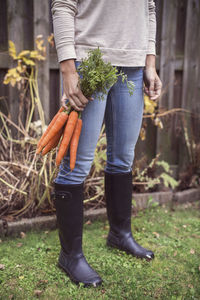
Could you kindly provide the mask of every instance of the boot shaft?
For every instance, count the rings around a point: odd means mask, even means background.
[[[59,235],[61,246],[67,255],[79,255],[82,251],[82,243],[83,221],[83,185],[70,185],[56,184],[55,182],[55,193],[54,202],[56,210],[58,228],[59,230]]]
[[[105,192],[107,208],[107,212],[108,218],[110,225],[111,230],[116,232],[120,230],[121,231],[127,232],[131,230],[131,219],[132,197],[132,172],[126,173],[110,174],[112,173],[105,172]]]

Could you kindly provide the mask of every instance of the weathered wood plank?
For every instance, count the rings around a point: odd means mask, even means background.
[[[177,22],[176,39],[176,54],[179,55],[183,55],[184,51],[185,38],[186,22],[187,1],[187,0],[178,0],[177,6],[178,4],[177,11]]]
[[[196,152],[194,145],[192,148],[191,137],[194,144],[196,144],[200,143],[200,121],[199,117],[200,111],[200,104],[199,100],[200,94],[200,42],[199,44],[200,36],[200,0],[189,0],[187,6],[186,34],[185,40],[184,63],[183,90],[182,107],[191,111],[195,114],[191,115],[185,115],[185,130],[183,130],[183,138],[180,144],[179,159],[179,169],[180,171],[187,168],[188,163],[195,163],[195,150]],[[189,142],[190,143],[186,143],[186,132],[188,134]]]
[[[5,0],[0,0],[0,50],[2,51],[7,50],[8,39],[7,24],[7,5]]]
[[[49,92],[49,77],[50,79],[49,70],[49,45],[47,41],[47,38],[49,34],[49,0],[44,0],[42,1],[38,0],[34,0],[33,4],[34,6],[34,39],[39,35],[43,35],[44,41],[45,41],[46,51],[46,59],[45,61],[41,61],[39,65],[38,80],[39,88],[39,92],[44,111],[46,121],[49,122],[50,117]]]
[[[163,93],[161,98],[159,102],[159,107],[162,107],[166,109],[170,109],[174,107],[174,89],[175,67],[175,46],[176,36],[177,14],[177,0],[163,2],[162,23],[161,51],[160,60],[160,77],[162,81],[163,85]],[[165,160],[172,165],[177,164],[176,157],[176,153],[177,149],[174,147],[173,138],[173,129],[170,123],[172,118],[169,116],[162,119],[164,126],[163,130],[158,129],[157,134],[157,153],[161,153],[161,158]]]
[[[7,9],[8,31],[8,40],[10,40],[14,42],[15,43],[17,52],[21,51],[24,47],[24,41],[23,37],[24,37],[22,12],[24,8],[23,1],[11,0],[7,0]],[[19,94],[16,87],[14,88],[9,86],[9,108],[11,115],[13,121],[17,123],[18,119],[19,105]],[[8,67],[11,67],[16,64],[14,64],[12,60]]]
[[[50,118],[54,118],[52,117],[54,116],[56,111],[58,111],[60,104],[60,85],[59,74],[59,70],[51,70],[50,73]]]

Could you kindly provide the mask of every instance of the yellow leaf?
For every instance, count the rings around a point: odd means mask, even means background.
[[[35,51],[31,51],[30,56],[30,58],[33,58],[39,60],[45,60],[45,57],[40,54],[37,50],[33,50]]]
[[[26,65],[34,66],[35,64],[33,60],[25,58],[26,57],[22,57],[22,59]]]
[[[10,77],[14,77],[15,78],[19,76],[19,74],[16,69],[17,68],[13,68],[9,69],[6,75]]]
[[[146,114],[150,113],[148,114],[153,114],[155,111],[156,106],[157,108],[157,103],[155,101],[151,100],[150,99],[147,95],[144,95],[144,113]]]
[[[146,132],[143,126],[140,131],[140,137],[142,141],[145,140],[146,136]]]
[[[10,82],[12,87],[14,87],[16,83],[16,79],[15,78],[11,78]]]
[[[48,39],[49,44],[53,47],[54,47],[54,36],[52,32],[50,36],[49,34],[47,41]]]
[[[17,59],[16,50],[15,44],[10,40],[9,41],[9,54],[13,59]]]
[[[30,52],[30,58],[36,58],[39,54],[38,50],[34,50]]]
[[[44,44],[43,46],[44,43],[44,40],[40,40],[36,39],[36,45],[38,49],[38,50],[43,51]]]
[[[8,84],[10,83],[11,78],[7,76],[5,76],[4,79],[3,84],[7,85]]]
[[[161,120],[159,119],[161,118],[156,117],[155,121],[154,119],[154,124],[160,128],[161,129],[163,129],[163,124]]]
[[[31,53],[30,52],[29,50],[24,50],[22,51],[18,54],[18,58],[23,58],[21,57],[26,56]]]

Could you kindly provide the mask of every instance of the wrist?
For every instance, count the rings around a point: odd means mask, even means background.
[[[146,56],[145,67],[146,68],[155,68],[156,64],[156,59],[155,55],[150,54]]]
[[[75,60],[73,59],[68,59],[70,60],[65,60],[61,62],[60,63],[60,69],[62,74],[76,73]]]

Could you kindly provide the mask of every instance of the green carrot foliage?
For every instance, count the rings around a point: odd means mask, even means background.
[[[103,100],[104,96],[113,85],[117,82],[119,77],[121,77],[122,83],[126,83],[129,90],[130,95],[132,95],[134,90],[134,83],[128,80],[127,75],[123,72],[118,70],[117,67],[112,66],[110,62],[105,62],[102,58],[103,54],[99,48],[88,51],[88,57],[82,60],[82,61],[78,68],[78,71],[80,75],[80,83],[81,89],[83,93],[86,97],[96,96],[99,100]]]

